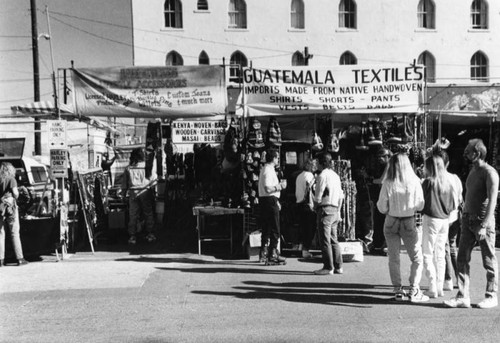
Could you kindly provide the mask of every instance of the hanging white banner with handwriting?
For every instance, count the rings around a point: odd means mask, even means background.
[[[90,116],[143,117],[164,118],[178,118],[212,116],[225,113],[227,102],[227,94],[224,75],[224,70],[222,66],[205,66],[135,67],[121,67],[82,69],[72,69],[76,114]]]
[[[265,69],[261,68],[244,68],[243,73],[243,90],[238,103],[248,110],[248,116],[257,116],[275,114],[287,115],[315,113],[369,113],[386,112],[413,113],[418,111],[420,107],[424,85],[424,66],[418,65],[411,66],[375,65],[344,65],[332,67],[313,67],[309,66]]]

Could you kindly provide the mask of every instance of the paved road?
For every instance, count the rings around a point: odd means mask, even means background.
[[[23,267],[8,266],[0,269],[0,342],[132,342],[136,343],[163,342],[500,342],[500,308],[485,310],[477,309],[447,309],[442,306],[443,297],[424,304],[401,303],[391,300],[391,289],[386,256],[365,256],[365,261],[345,263],[343,275],[325,276],[312,276],[311,271],[320,267],[320,259],[306,260],[290,256],[286,266],[264,266],[256,262],[242,259],[230,260],[194,254],[153,253],[131,254],[125,250],[118,252],[77,253],[58,263],[53,256],[44,256],[42,260]],[[485,274],[481,264],[479,251],[474,251],[472,265],[472,303],[477,303],[482,299],[485,286]],[[404,279],[409,269],[408,257],[402,252]],[[453,292],[446,292],[446,298]]]

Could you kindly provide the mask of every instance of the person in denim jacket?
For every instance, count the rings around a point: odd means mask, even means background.
[[[477,242],[480,246],[483,265],[486,271],[486,288],[484,300],[476,305],[480,308],[492,308],[498,305],[497,293],[498,289],[498,264],[495,252],[495,209],[497,201],[499,182],[499,176],[496,170],[485,162],[487,151],[482,139],[471,139],[465,149],[464,157],[473,164],[465,184],[466,191],[461,224],[461,233],[457,260],[458,274],[458,291],[456,297],[444,302],[445,306],[455,308],[466,308],[471,307],[469,289],[470,267],[471,253]]]
[[[423,209],[424,203],[423,190],[419,179],[413,170],[407,154],[403,153],[397,153],[390,158],[382,180],[382,186],[377,204],[378,211],[386,215],[384,223],[384,230],[388,251],[388,260],[390,276],[394,291],[396,300],[409,300],[413,302],[429,301],[428,297],[421,292],[420,285],[423,267],[423,259],[421,243],[421,233],[417,228],[415,221],[415,213]],[[409,281],[410,285],[409,293],[403,288],[401,279],[400,262],[401,240],[404,242],[411,264]]]

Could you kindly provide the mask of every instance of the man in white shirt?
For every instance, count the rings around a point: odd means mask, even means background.
[[[330,153],[323,153],[319,158],[319,162],[318,169],[320,173],[317,178],[314,200],[317,214],[317,225],[322,253],[323,265],[322,269],[313,272],[317,275],[333,275],[333,273],[339,274],[343,274],[342,263],[343,265],[341,250],[338,240],[337,226],[340,218],[339,209],[342,203],[344,196],[341,186],[340,177],[335,173],[331,167],[332,163],[332,158]]]
[[[280,256],[277,250],[278,243],[280,238],[280,217],[279,213],[280,209],[279,199],[281,190],[285,189],[287,185],[285,180],[279,181],[275,169],[279,164],[279,154],[277,150],[269,150],[266,154],[266,164],[261,168],[258,187],[261,227],[262,231],[261,242],[260,261],[273,264],[285,264],[285,259]],[[266,245],[269,240],[270,242],[269,246]]]

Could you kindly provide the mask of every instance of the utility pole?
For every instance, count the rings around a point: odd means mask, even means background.
[[[34,101],[36,102],[40,101],[40,85],[39,66],[38,43],[37,17],[36,8],[36,0],[30,0],[31,12],[32,39],[33,72],[34,94]],[[34,130],[35,149],[34,151],[35,155],[41,155],[41,126],[39,118],[35,117]]]
[[[309,51],[307,45],[304,49],[304,61],[306,66],[310,65],[309,64],[309,59],[312,59],[313,57],[313,55],[309,54]]]

